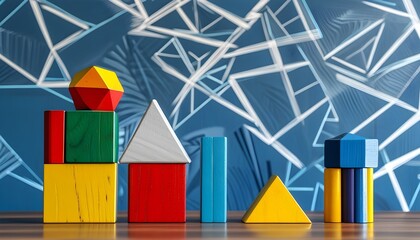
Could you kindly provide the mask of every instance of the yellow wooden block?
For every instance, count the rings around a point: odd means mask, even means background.
[[[367,222],[374,222],[374,191],[373,172],[373,168],[368,168],[367,171],[367,209],[368,207],[367,216]]]
[[[117,164],[112,163],[110,164],[44,164],[44,223],[67,223],[94,222],[98,223],[107,222],[116,222],[116,206],[117,201],[116,197],[117,183]]]
[[[241,220],[245,223],[311,223],[310,219],[307,216],[282,182],[278,176],[273,175],[266,184],[245,214]]]
[[[341,215],[341,169],[337,168],[326,168],[324,171],[324,222],[342,222]]]

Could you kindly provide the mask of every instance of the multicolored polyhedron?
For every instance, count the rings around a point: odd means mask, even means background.
[[[69,89],[71,95],[76,109],[79,110],[114,111],[115,110],[124,92],[124,90],[115,72],[95,66],[91,66],[75,74],[70,84]]]

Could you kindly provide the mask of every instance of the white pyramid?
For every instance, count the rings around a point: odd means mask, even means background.
[[[120,160],[120,163],[190,163],[191,161],[172,128],[156,100],[152,100],[141,121]]]

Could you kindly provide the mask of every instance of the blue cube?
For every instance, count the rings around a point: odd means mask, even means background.
[[[363,137],[353,134],[345,133],[330,139],[326,139],[324,146],[324,166],[327,168],[376,168],[378,165],[378,139],[367,139]]]

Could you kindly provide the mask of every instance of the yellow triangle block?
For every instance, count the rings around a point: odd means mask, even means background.
[[[273,175],[266,184],[245,214],[241,220],[245,223],[311,223],[310,219],[307,216],[296,201],[278,176]]]

